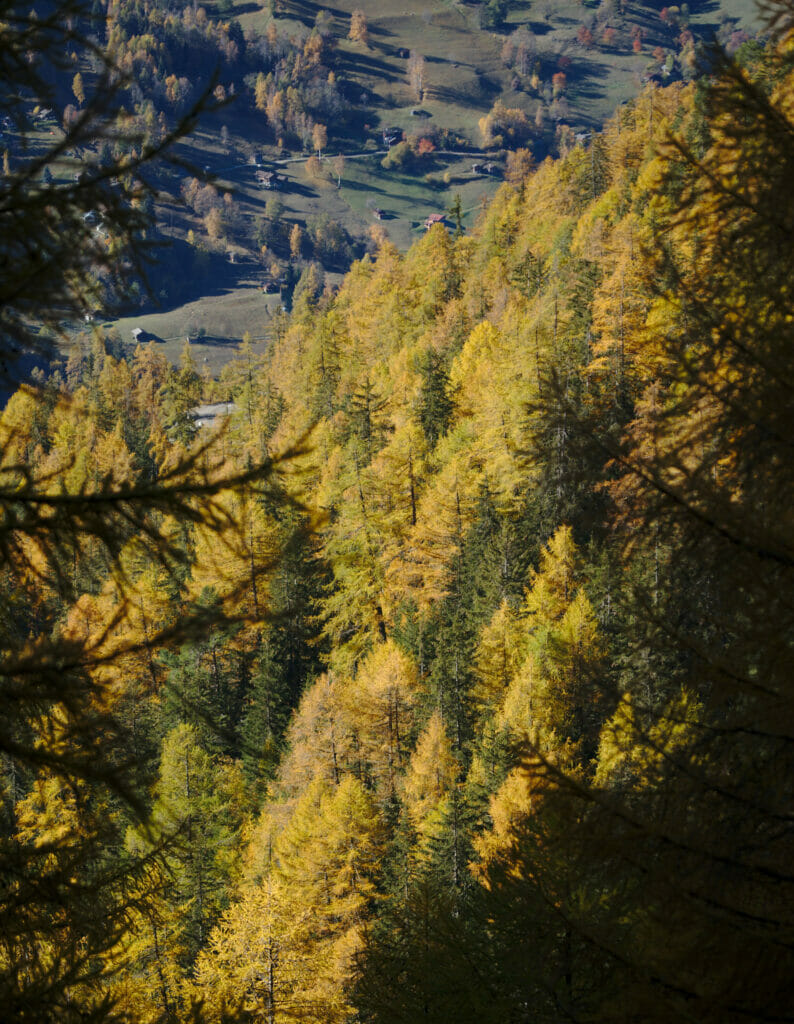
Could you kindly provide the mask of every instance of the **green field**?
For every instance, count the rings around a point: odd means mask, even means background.
[[[190,338],[193,357],[200,368],[204,367],[214,376],[235,352],[244,333],[249,332],[256,351],[263,351],[270,336],[270,322],[280,303],[277,296],[264,296],[260,289],[251,285],[231,289],[220,295],[207,296],[190,302],[171,310],[160,312],[147,312],[110,322],[109,326],[117,330],[125,343],[133,343],[132,329],[139,328],[145,332],[145,339],[156,341],[170,360],[177,363],[186,339]]]

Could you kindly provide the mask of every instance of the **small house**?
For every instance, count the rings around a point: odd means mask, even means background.
[[[384,145],[385,145],[389,148],[402,140],[402,130],[398,127],[391,127],[383,130],[382,136]]]
[[[428,230],[437,224],[443,224],[445,220],[444,214],[438,213],[433,213],[427,217],[424,227]]]
[[[255,177],[258,184],[267,189],[274,189],[278,188],[279,178],[276,172],[259,169],[255,172]]]

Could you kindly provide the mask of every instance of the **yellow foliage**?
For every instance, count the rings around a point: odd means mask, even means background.
[[[521,662],[524,650],[525,629],[517,614],[505,599],[494,614],[490,622],[483,628],[475,654],[475,668],[476,682],[473,693],[475,700],[487,709],[493,707],[503,698]]]
[[[362,768],[374,781],[380,792],[393,794],[396,790],[397,776],[407,759],[408,741],[412,726],[419,679],[416,665],[392,640],[377,645],[362,663],[355,677],[345,687],[343,698],[348,718],[356,733],[358,761]]]
[[[382,836],[378,815],[369,795],[355,778],[348,776],[337,786],[315,778],[296,802],[284,826],[275,833],[266,829],[268,870],[257,881],[248,881],[211,935],[208,947],[198,958],[195,987],[214,1015],[219,1015],[224,1006],[242,1001],[245,1009],[272,1014],[274,1020],[332,1024],[346,1020],[350,1012],[347,989],[355,978],[375,873],[382,854]],[[261,854],[252,859],[264,864]]]
[[[194,533],[194,555],[188,593],[197,601],[205,588],[213,588],[223,602],[225,611],[233,615],[243,614],[256,624],[264,619],[269,607],[267,579],[277,561],[279,546],[279,533],[277,525],[268,515],[255,493],[236,491],[223,492],[218,497],[212,520],[197,524]]]
[[[350,729],[342,694],[342,684],[335,673],[321,674],[304,693],[288,729],[288,751],[283,761],[280,773],[281,782],[289,794],[301,793],[317,778],[336,783],[349,765],[350,745]]]
[[[533,629],[544,626],[561,618],[567,609],[577,585],[576,554],[571,528],[565,525],[558,528],[542,551],[539,569],[531,571],[530,588],[526,596],[525,612],[528,617],[528,628]]]
[[[459,767],[452,754],[450,743],[443,724],[440,713],[435,711],[418,740],[403,781],[403,804],[415,830],[426,839],[432,832],[433,816],[456,781]]]
[[[478,859],[472,866],[473,871],[485,884],[487,869],[492,862],[501,858],[509,858],[509,854],[514,842],[516,831],[523,821],[531,815],[533,810],[534,782],[526,772],[515,768],[509,774],[495,795],[491,797],[489,805],[492,828],[474,839],[474,848]]]
[[[531,650],[524,659],[511,682],[498,713],[497,723],[519,738],[534,739],[537,731],[533,728],[533,699],[535,698],[539,672],[539,667],[536,654]]]
[[[630,695],[624,695],[610,719],[604,725],[601,731],[595,782],[603,786],[632,782],[635,786],[650,787],[659,779],[663,778],[669,758],[674,758],[679,751],[685,752],[697,735],[696,725],[702,718],[702,705],[690,692],[683,690],[655,715],[653,726],[647,731],[641,724],[642,717],[635,708],[635,702]]]

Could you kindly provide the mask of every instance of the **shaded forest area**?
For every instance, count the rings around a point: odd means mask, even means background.
[[[436,225],[404,255],[387,242],[353,266],[337,292],[308,275],[265,358],[246,345],[216,383],[201,376],[187,345],[178,368],[150,345],[119,352],[98,330],[62,364],[14,393],[0,417],[0,550],[2,557],[0,1003],[10,1020],[27,1021],[504,1022],[789,1021],[794,934],[792,820],[794,578],[791,366],[794,221],[794,81],[791,4],[769,8],[769,44],[713,59],[708,77],[645,91],[588,141],[503,185],[469,237]],[[103,275],[133,273],[145,234],[149,135],[120,140],[116,116],[100,125],[118,148],[108,169],[64,185],[10,168],[0,192],[3,271],[0,316],[8,353],[31,348],[33,320],[55,330],[66,309],[77,316]],[[4,28],[7,52],[45,51],[64,29],[43,18]],[[222,393],[236,408],[224,424],[198,429],[192,409]],[[102,197],[105,236],[84,218]]]

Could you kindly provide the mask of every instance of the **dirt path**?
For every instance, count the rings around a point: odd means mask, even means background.
[[[376,150],[368,150],[351,153],[326,154],[323,160],[328,160],[340,155],[345,159],[356,159],[386,155],[390,151],[387,149],[380,149]],[[457,151],[453,150],[434,150],[435,155],[462,158],[470,157],[475,158],[483,158],[494,155],[486,151],[472,150]],[[280,166],[298,163],[304,163],[309,158],[305,155],[269,160],[265,163]],[[250,168],[255,170],[261,168],[262,164],[242,163],[218,169],[213,173],[217,175],[229,171]]]

